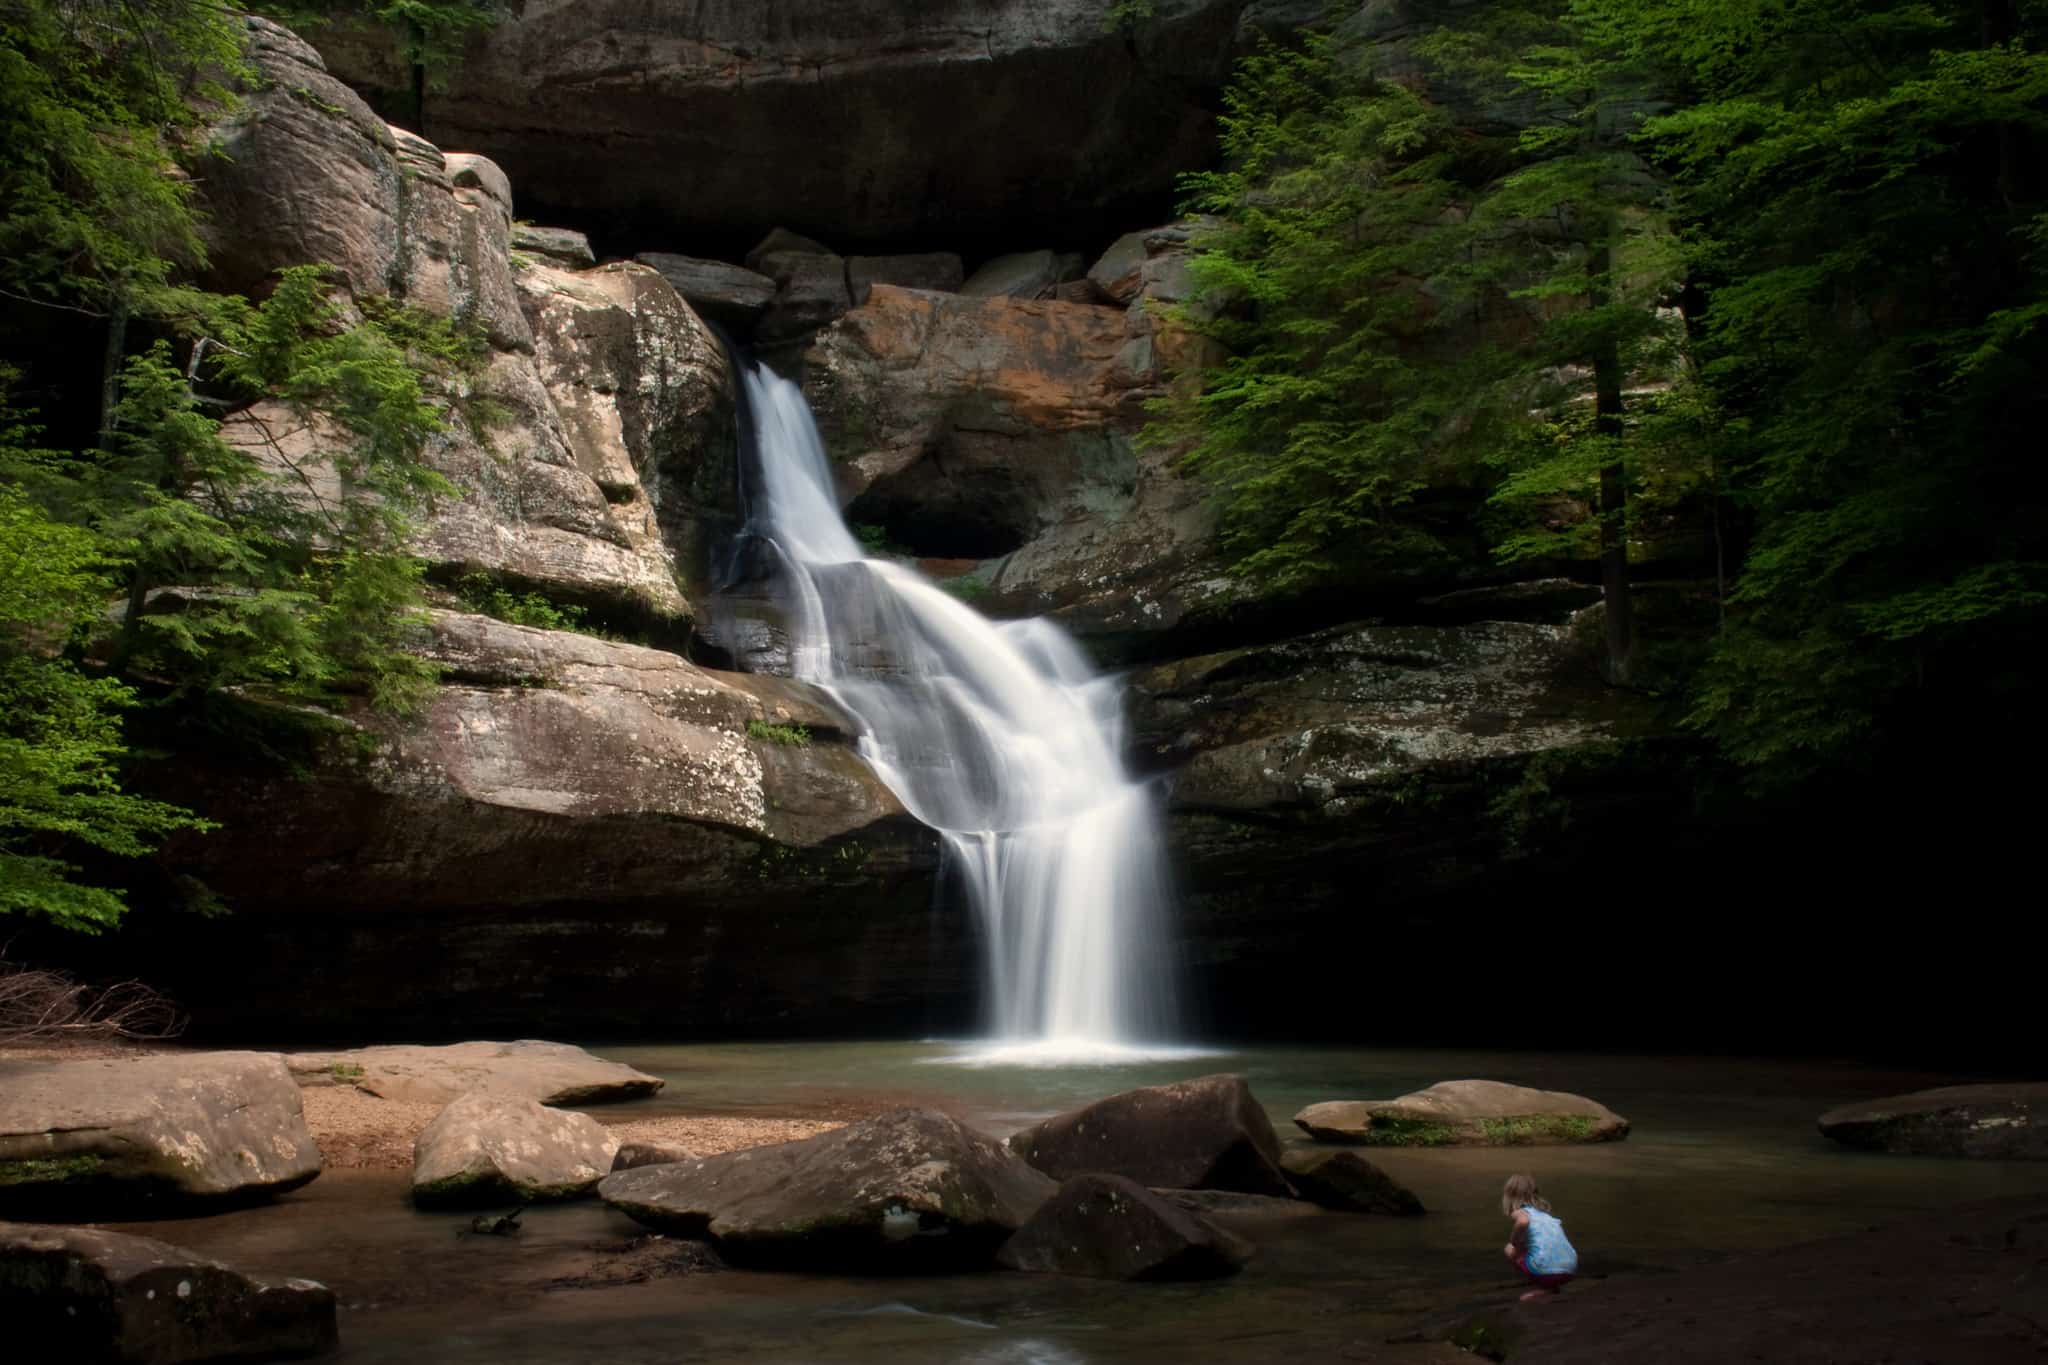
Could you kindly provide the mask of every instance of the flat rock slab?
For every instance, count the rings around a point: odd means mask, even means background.
[[[620,1144],[614,1158],[612,1170],[619,1171],[696,1159],[699,1154],[691,1149],[675,1144],[646,1141],[628,1141]]]
[[[1832,1140],[1851,1147],[1892,1153],[2037,1160],[2048,1159],[2048,1083],[2013,1083],[1943,1087],[1839,1107],[1820,1116],[1818,1129]]]
[[[278,1054],[246,1052],[178,1053],[110,1060],[0,1062],[0,1211],[59,1218],[154,1216],[168,1204],[242,1202],[296,1188],[316,1178],[323,1166],[320,1151],[304,1121],[300,1090]]]
[[[1091,1172],[1121,1175],[1147,1186],[1192,1189],[1222,1189],[1283,1196],[1293,1193],[1280,1165],[1280,1147],[1269,1120],[1242,1075],[1220,1074],[1122,1092],[1018,1132],[1009,1139],[1010,1149],[1043,1173],[1060,1181]]]
[[[337,1341],[334,1293],[316,1281],[255,1276],[152,1239],[95,1229],[0,1222],[0,1317],[10,1349],[23,1348],[22,1361],[114,1361],[153,1365],[233,1359],[304,1357],[332,1349]]]
[[[1418,1197],[1365,1158],[1348,1149],[1295,1149],[1283,1153],[1283,1167],[1303,1199],[1338,1211],[1414,1216],[1426,1212]]]
[[[688,1237],[714,1239],[722,1253],[737,1263],[878,1272],[985,1266],[996,1251],[1051,1195],[1056,1187],[994,1140],[939,1112],[906,1107],[808,1139],[614,1173],[598,1189],[606,1201],[652,1229]]]
[[[1488,1080],[1449,1080],[1391,1100],[1337,1101],[1309,1105],[1294,1116],[1296,1124],[1319,1141],[1384,1146],[1521,1146],[1615,1141],[1628,1136],[1629,1122],[1593,1100],[1565,1092],[1545,1091]]]
[[[1244,1193],[1237,1191],[1169,1188],[1159,1187],[1151,1190],[1154,1195],[1184,1210],[1214,1219],[1251,1220],[1320,1216],[1320,1209],[1314,1204],[1298,1198]]]
[[[587,1115],[545,1107],[530,1099],[473,1092],[451,1102],[415,1138],[412,1198],[422,1208],[453,1208],[565,1200],[587,1195],[612,1168],[619,1145],[609,1131]]]
[[[1184,1280],[1213,1278],[1236,1273],[1254,1252],[1251,1243],[1120,1175],[1090,1174],[1067,1180],[998,1252],[999,1263],[1012,1269],[1122,1280]]]
[[[393,1045],[334,1052],[286,1054],[285,1061],[302,1085],[349,1084],[382,1098],[417,1103],[446,1104],[465,1093],[477,1092],[570,1107],[635,1099],[655,1093],[666,1083],[659,1078],[594,1056],[581,1048],[561,1043],[529,1040],[514,1042],[467,1042],[443,1046]]]

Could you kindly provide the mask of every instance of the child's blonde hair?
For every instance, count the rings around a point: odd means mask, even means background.
[[[1530,1206],[1549,1213],[1551,1205],[1540,1195],[1535,1177],[1527,1174],[1515,1174],[1508,1178],[1503,1188],[1501,1204],[1503,1214],[1510,1217],[1520,1208]]]

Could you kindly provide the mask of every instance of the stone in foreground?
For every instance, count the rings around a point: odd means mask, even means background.
[[[422,1104],[445,1104],[470,1091],[502,1097],[530,1099],[545,1105],[578,1106],[641,1098],[662,1089],[664,1080],[596,1057],[579,1047],[552,1042],[526,1040],[508,1043],[480,1041],[441,1046],[378,1046],[338,1052],[289,1054],[285,1060],[302,1085],[349,1084],[381,1098]]]
[[[1426,1211],[1419,1198],[1372,1163],[1350,1150],[1290,1149],[1283,1154],[1282,1166],[1302,1198],[1326,1208],[1343,1211],[1407,1216],[1420,1215]]]
[[[1295,1116],[1296,1124],[1319,1141],[1384,1146],[1431,1146],[1464,1145],[1495,1146],[1550,1145],[1611,1141],[1627,1137],[1629,1122],[1591,1099],[1565,1092],[1546,1091],[1485,1080],[1446,1081],[1391,1100],[1339,1101],[1309,1105]]]
[[[69,1219],[96,1216],[141,1217],[170,1205],[243,1202],[293,1189],[314,1179],[322,1169],[321,1153],[305,1124],[299,1088],[276,1053],[178,1053],[110,1060],[0,1062],[0,1211]]]
[[[620,1144],[614,1158],[612,1168],[614,1172],[696,1159],[698,1154],[688,1148],[678,1145],[647,1141],[628,1141]]]
[[[803,1140],[615,1173],[598,1190],[606,1201],[650,1228],[689,1237],[709,1237],[734,1262],[868,1272],[969,1268],[983,1265],[1053,1192],[1054,1185],[991,1139],[936,1111],[904,1108]]]
[[[1319,1215],[1318,1207],[1300,1198],[1255,1194],[1233,1191],[1155,1187],[1150,1192],[1172,1205],[1207,1218],[1238,1218],[1268,1220],[1279,1218],[1312,1217]]]
[[[449,1208],[565,1200],[589,1193],[612,1168],[618,1145],[607,1129],[584,1114],[547,1108],[531,1100],[472,1093],[458,1098],[440,1112],[415,1139],[412,1197],[422,1208]]]
[[[515,221],[511,227],[510,244],[512,250],[540,254],[573,269],[589,268],[596,264],[596,259],[586,235],[573,229],[537,226]]]
[[[1280,1147],[1272,1126],[1242,1075],[1220,1074],[1123,1092],[1020,1131],[1008,1140],[1012,1152],[1057,1181],[1092,1172],[1122,1175],[1145,1186],[1193,1189],[1220,1189],[1283,1196],[1293,1193],[1280,1165]]]
[[[1234,1234],[1118,1175],[1090,1174],[1068,1179],[996,1256],[1000,1264],[1018,1270],[1122,1280],[1184,1280],[1213,1278],[1235,1273],[1252,1256],[1252,1246]]]
[[[1839,1107],[1820,1116],[1819,1131],[1834,1141],[1854,1148],[1904,1154],[2048,1160],[2048,1083],[1964,1085],[1938,1088]]]
[[[0,1318],[10,1347],[25,1348],[21,1361],[114,1361],[153,1365],[233,1359],[303,1357],[332,1349],[336,1343],[336,1301],[330,1289],[311,1280],[256,1277],[156,1240],[90,1228],[0,1223]]]

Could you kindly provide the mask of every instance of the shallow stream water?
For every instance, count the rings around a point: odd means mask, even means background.
[[[334,1172],[272,1205],[211,1217],[130,1227],[258,1270],[320,1278],[341,1300],[342,1362],[962,1361],[1026,1362],[1438,1360],[1441,1348],[1399,1343],[1421,1323],[1506,1300],[1516,1291],[1498,1253],[1506,1229],[1495,1202],[1507,1173],[1534,1171],[1581,1250],[1583,1278],[1568,1293],[1599,1293],[1603,1279],[1665,1274],[1726,1256],[1857,1230],[1912,1212],[1980,1199],[2048,1192],[2048,1164],[1897,1158],[1843,1152],[1816,1134],[1814,1116],[1837,1103],[1967,1078],[1824,1064],[1690,1058],[1257,1048],[1116,1067],[1045,1069],[949,1064],[963,1049],[945,1043],[886,1043],[612,1047],[600,1051],[668,1078],[658,1098],[607,1110],[612,1116],[686,1112],[852,1117],[896,1102],[939,1106],[997,1134],[1119,1089],[1222,1070],[1246,1072],[1285,1141],[1299,1138],[1290,1115],[1313,1100],[1391,1096],[1442,1079],[1484,1077],[1589,1094],[1634,1122],[1627,1141],[1590,1147],[1373,1151],[1371,1158],[1418,1193],[1430,1213],[1408,1220],[1312,1211],[1230,1221],[1260,1248],[1241,1276],[1198,1285],[1130,1285],[1004,1273],[890,1280],[721,1271],[599,1287],[640,1230],[595,1202],[532,1210],[515,1240],[462,1235],[467,1217],[413,1213],[401,1173]]]

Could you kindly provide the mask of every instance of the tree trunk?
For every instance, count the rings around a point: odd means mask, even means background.
[[[1623,433],[1623,369],[1618,345],[1608,336],[1594,350],[1596,433],[1611,445],[1611,455],[1599,472],[1600,567],[1605,620],[1605,654],[1603,674],[1612,685],[1625,686],[1630,682],[1634,637],[1633,607],[1628,577],[1627,519],[1627,483],[1619,449]],[[1592,296],[1597,306],[1608,299],[1606,284],[1613,270],[1613,248],[1609,242],[1595,256],[1599,271]]]
[[[411,89],[413,112],[412,131],[422,138],[429,138],[425,117],[425,104],[427,80],[425,57],[426,34],[417,21],[408,21],[408,33],[413,59],[411,65]]]
[[[99,442],[103,450],[110,448],[115,425],[115,410],[120,398],[120,384],[125,351],[125,339],[129,317],[125,304],[116,301],[107,319],[107,329],[102,366],[100,403]]]

